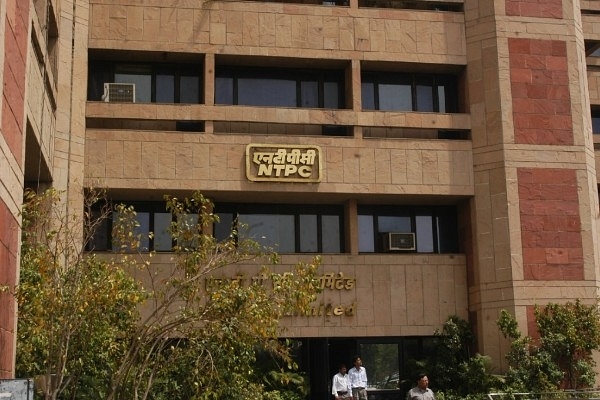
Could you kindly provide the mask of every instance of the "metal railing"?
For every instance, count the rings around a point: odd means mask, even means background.
[[[489,400],[580,400],[578,399],[587,400],[600,400],[600,389],[585,389],[581,390],[568,390],[553,392],[529,393],[491,393],[487,395]]]

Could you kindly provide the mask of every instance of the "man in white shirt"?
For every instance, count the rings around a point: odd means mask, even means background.
[[[367,378],[366,369],[362,365],[362,361],[360,356],[356,356],[353,361],[354,367],[350,369],[349,374],[348,372],[351,387],[352,389],[352,395],[354,400],[367,400]]]
[[[339,372],[333,376],[332,385],[332,394],[335,398],[337,400],[349,399],[352,396],[351,391],[350,383],[348,378],[347,371],[345,364],[341,364],[339,368]]]

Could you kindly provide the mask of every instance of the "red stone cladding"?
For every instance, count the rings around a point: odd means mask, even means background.
[[[5,2],[6,11],[5,30],[0,32],[0,36],[4,41],[4,55],[2,96],[0,100],[0,106],[2,110],[2,118],[0,122],[0,131],[12,154],[19,165],[23,165],[22,153],[24,137],[26,70],[26,60],[29,35],[28,29],[29,9],[30,2],[21,0],[0,0]],[[6,285],[13,286],[16,282],[18,273],[17,256],[19,232],[17,222],[5,203],[0,198],[0,285]],[[8,293],[0,293],[0,378],[14,378],[15,321],[16,311],[14,300]]]
[[[562,10],[562,0],[506,0],[505,5],[505,11],[508,16],[538,17],[545,18],[551,18],[562,19],[563,15]]]
[[[576,174],[575,170],[543,168],[519,168],[517,172],[520,210],[524,280],[580,280],[584,279],[583,270],[583,254]]]
[[[28,27],[29,1],[7,0],[6,7],[6,22],[4,35],[0,35],[4,37],[4,62],[3,85],[2,112],[1,131],[13,155],[19,164],[22,164],[22,149],[24,132],[25,80],[26,60],[28,41]]]
[[[527,331],[524,333],[529,336],[535,340],[539,340],[540,336],[539,331],[537,327],[535,315],[535,305],[526,306],[527,326]]]
[[[561,145],[573,145],[573,135],[566,45],[565,41],[509,38],[510,79],[511,83],[515,142],[522,144]]]

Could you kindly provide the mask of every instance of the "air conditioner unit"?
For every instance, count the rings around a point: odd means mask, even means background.
[[[102,98],[105,102],[135,102],[135,84],[131,83],[104,83],[104,92]]]
[[[388,232],[384,234],[384,248],[386,252],[393,251],[410,251],[416,249],[415,242],[415,233],[408,233]]]

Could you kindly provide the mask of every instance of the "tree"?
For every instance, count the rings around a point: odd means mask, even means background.
[[[190,199],[166,198],[167,208],[174,216],[170,231],[174,243],[172,272],[157,282],[150,263],[146,260],[137,267],[148,275],[148,313],[128,339],[129,347],[114,375],[108,399],[137,399],[158,398],[152,389],[156,382],[169,383],[167,398],[221,399],[246,398],[261,399],[265,386],[252,375],[257,351],[266,351],[283,362],[282,370],[293,370],[295,366],[290,355],[289,346],[277,338],[282,334],[279,322],[284,316],[306,311],[321,289],[316,274],[320,261],[317,256],[311,263],[299,263],[293,269],[282,274],[273,273],[264,265],[262,269],[260,281],[245,284],[243,279],[218,279],[213,275],[225,266],[253,262],[274,264],[279,261],[276,254],[262,249],[256,242],[243,238],[235,227],[228,239],[219,242],[205,230],[219,219],[212,213],[213,203],[199,193],[195,193]],[[118,226],[128,227],[116,237],[128,238],[137,217],[133,209],[121,206],[118,210]],[[127,251],[129,244],[122,243],[120,247]],[[129,254],[124,252],[123,257],[128,258]]]
[[[44,395],[46,399],[72,398],[141,399],[282,399],[277,390],[269,393],[262,378],[253,373],[257,352],[266,352],[279,362],[275,376],[280,378],[280,388],[303,388],[301,376],[292,374],[295,367],[288,343],[278,338],[283,334],[279,322],[284,316],[306,311],[321,289],[316,274],[320,261],[317,256],[309,263],[300,263],[280,274],[271,272],[267,266],[278,263],[277,254],[261,248],[255,241],[243,239],[235,228],[226,240],[219,242],[205,229],[219,220],[212,212],[213,204],[198,192],[188,199],[166,198],[167,208],[174,217],[170,230],[173,240],[172,265],[159,274],[151,262],[153,253],[138,253],[142,237],[137,230],[139,225],[135,209],[122,205],[103,208],[99,218],[84,220],[60,214],[58,193],[51,190],[42,196],[29,192],[23,209],[24,231],[22,262],[22,279],[15,294],[19,301],[18,369],[22,376],[45,375]],[[113,254],[104,257],[84,252],[84,247],[95,227],[102,223],[109,213],[113,215]],[[262,265],[260,284],[218,276],[220,269],[238,263]],[[100,197],[93,194],[86,199],[87,207],[99,201]],[[86,207],[85,218],[93,215]]]
[[[544,307],[535,306],[534,314],[539,338],[535,339],[529,336],[521,336],[516,319],[503,309],[497,323],[504,336],[511,340],[511,348],[507,356],[509,367],[507,374],[507,383],[512,390],[531,392],[553,391],[559,388],[576,389],[593,386],[595,376],[594,370],[595,364],[591,351],[600,349],[600,315],[596,304],[587,306],[582,304],[579,299],[574,302],[568,302],[562,305],[551,303]]]
[[[437,330],[435,334],[437,339],[431,360],[426,364],[426,369],[435,383],[435,388],[439,390],[443,396],[437,396],[445,399],[486,398],[486,394],[501,386],[501,381],[490,372],[491,364],[491,358],[478,354],[471,355],[470,348],[473,344],[474,337],[467,321],[453,315],[448,318],[441,331]]]
[[[45,399],[70,398],[76,394],[78,399],[101,398],[106,392],[101,391],[102,387],[106,388],[117,358],[123,351],[123,343],[117,339],[124,333],[131,330],[137,314],[136,308],[142,298],[142,292],[136,282],[119,266],[84,253],[85,238],[81,241],[82,219],[65,215],[60,204],[60,192],[50,189],[41,195],[26,191],[22,211],[22,236],[20,281],[15,294],[18,304],[17,349],[17,376],[27,377],[38,376],[37,385]],[[87,197],[86,206],[96,201],[98,192]]]
[[[536,306],[535,311],[536,323],[543,346],[549,354],[551,358],[564,373],[564,379],[560,386],[570,389],[589,388],[594,384],[595,380],[594,368],[596,364],[592,356],[592,351],[600,349],[600,315],[597,304],[586,306],[578,299],[574,302],[569,302],[563,305],[549,304],[542,308]]]

